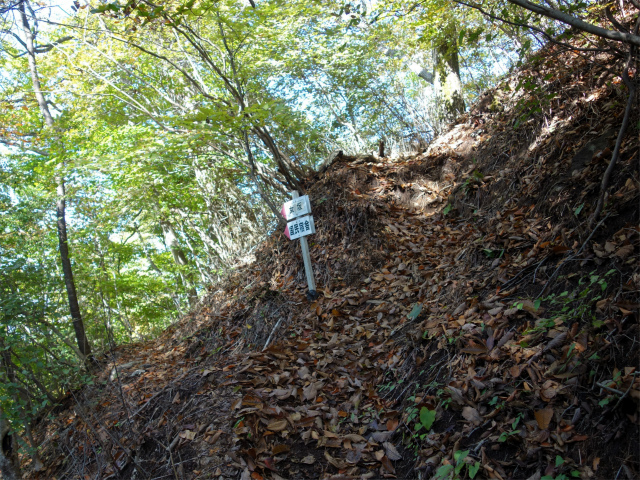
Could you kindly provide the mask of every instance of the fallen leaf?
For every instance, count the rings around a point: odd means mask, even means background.
[[[553,417],[554,410],[551,408],[547,408],[538,410],[533,413],[540,429],[545,431],[548,427]]]
[[[462,416],[466,419],[471,422],[476,426],[481,425],[483,418],[475,408],[469,406],[465,406],[462,411]]]
[[[279,445],[275,445],[272,449],[273,456],[290,451],[290,447],[288,445],[284,444],[277,444]]]
[[[394,431],[397,427],[399,423],[400,422],[396,419],[389,419],[386,424],[388,432],[389,431]]]
[[[389,473],[393,474],[395,473],[395,469],[391,463],[390,459],[386,456],[385,456],[380,460],[384,469],[388,471]]]
[[[515,365],[511,367],[510,367],[509,371],[512,376],[512,377],[517,378],[525,368],[525,365]]]
[[[362,450],[360,449],[353,449],[348,452],[346,457],[346,461],[351,464],[357,464],[360,460],[362,457]]]
[[[385,431],[378,431],[371,434],[371,438],[375,441],[379,443],[387,441],[391,436],[392,436],[393,432]]]
[[[269,430],[276,432],[282,431],[286,429],[288,424],[286,420],[284,419],[276,419],[268,423],[266,428]]]
[[[560,388],[559,384],[551,380],[547,380],[543,385],[540,391],[541,398],[545,401],[549,401],[554,398],[555,398]]]
[[[340,459],[337,459],[333,457],[325,450],[324,456],[330,464],[339,469],[343,469],[347,467],[348,463]]]
[[[350,441],[354,443],[362,443],[366,442],[366,439],[360,435],[354,434],[348,434],[343,437],[343,438]]]
[[[317,395],[317,390],[315,386],[315,383],[312,383],[307,386],[303,388],[303,395],[305,400],[313,400]]]
[[[633,253],[634,247],[631,245],[626,245],[621,247],[613,254],[623,260]]]
[[[385,448],[386,455],[389,459],[393,461],[400,460],[402,459],[402,457],[394,445],[389,442],[384,442],[383,444],[384,450]]]
[[[189,430],[185,430],[181,432],[180,432],[179,436],[182,438],[189,440],[194,440],[195,436],[196,436],[196,432]]]
[[[315,458],[312,454],[310,454],[300,460],[300,462],[306,464],[310,464],[308,465],[315,463],[316,459]]]
[[[418,303],[416,304],[415,304],[411,311],[406,317],[410,320],[415,320],[420,314],[422,310],[422,305]]]

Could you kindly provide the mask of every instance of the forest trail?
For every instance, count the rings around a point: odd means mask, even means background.
[[[587,227],[626,101],[620,80],[606,71],[607,58],[585,60],[547,47],[538,59],[504,81],[423,153],[395,158],[343,157],[303,185],[311,200],[317,233],[309,241],[320,299],[308,302],[299,246],[276,231],[258,251],[254,262],[243,264],[194,311],[152,342],[118,347],[104,358],[104,368],[93,385],[71,393],[52,419],[38,425],[46,468],[28,478],[270,479],[445,478],[493,478],[498,479],[635,478],[640,472],[639,456],[638,293],[640,289],[638,207],[639,186],[637,129],[625,136],[612,182],[613,193],[595,231]]]

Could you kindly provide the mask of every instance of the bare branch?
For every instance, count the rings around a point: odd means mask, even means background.
[[[548,7],[531,3],[527,0],[508,0],[508,2],[526,9],[534,13],[557,20],[585,32],[593,34],[600,37],[622,42],[637,46],[640,46],[640,36],[628,33],[620,32],[606,29],[589,23],[558,10]]]

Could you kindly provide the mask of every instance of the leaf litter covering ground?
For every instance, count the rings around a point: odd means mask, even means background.
[[[252,264],[242,266],[194,312],[153,342],[119,347],[108,358],[94,385],[70,394],[53,419],[38,425],[47,467],[31,478],[234,478],[251,479],[446,478],[638,478],[639,462],[638,292],[640,288],[638,206],[638,131],[626,136],[603,219],[594,232],[586,227],[626,99],[612,59],[601,55],[592,63],[552,48],[545,50],[545,57],[504,81],[423,154],[380,161],[368,156],[342,158],[307,184],[318,233],[309,238],[320,298],[311,304],[305,299],[304,274],[298,244],[276,234],[265,243]],[[528,77],[533,86],[517,91],[514,86]],[[542,109],[526,115],[533,104]]]

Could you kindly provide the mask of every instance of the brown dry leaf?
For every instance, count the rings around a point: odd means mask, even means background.
[[[209,443],[213,444],[214,443],[219,439],[223,432],[223,430],[218,430],[215,432],[211,431],[206,433],[206,437],[205,440]]]
[[[542,386],[540,393],[541,397],[544,401],[549,401],[554,398],[557,394],[560,388],[559,384],[551,380],[547,380]]]
[[[325,457],[330,464],[339,469],[343,469],[347,467],[348,463],[343,460],[332,457],[328,452],[329,451],[325,451],[324,454]]]
[[[179,436],[182,438],[189,440],[194,440],[195,436],[196,436],[196,432],[189,430],[185,430],[181,432],[180,432]]]
[[[512,376],[512,377],[516,378],[519,376],[526,366],[527,365],[513,365],[509,370],[509,371]]]
[[[377,431],[373,433],[372,432],[371,438],[375,441],[380,443],[386,441],[392,436],[393,432],[385,431]]]
[[[559,347],[563,345],[567,337],[567,332],[563,332],[554,337],[547,345],[544,350],[546,351]]]
[[[386,424],[388,432],[389,431],[394,431],[397,427],[399,423],[398,419],[389,419]]]
[[[270,396],[276,396],[278,399],[283,400],[287,398],[291,395],[291,388],[287,389],[276,389],[271,392]]]
[[[613,254],[623,260],[627,258],[628,256],[632,254],[634,249],[632,245],[625,245],[621,247]]]
[[[360,460],[362,457],[362,450],[360,449],[355,449],[348,452],[346,457],[346,461],[351,464],[357,464]]]
[[[475,355],[480,355],[486,353],[488,351],[487,347],[472,340],[469,340],[469,346],[461,349],[460,351],[463,353],[467,353]]]
[[[452,400],[456,403],[460,405],[465,404],[464,397],[463,399],[462,391],[452,386],[448,386],[444,389],[449,392]]]
[[[522,304],[522,310],[524,310],[530,313],[535,316],[536,316],[544,311],[544,309],[540,307],[536,308],[533,301],[529,300],[524,300],[518,303]]]
[[[305,400],[314,400],[318,393],[316,388],[315,383],[312,383],[307,386],[303,388],[303,395]]]
[[[379,450],[375,452],[374,451],[374,455],[378,461],[382,460],[382,457],[384,457],[384,450]]]
[[[269,430],[276,432],[282,431],[286,429],[288,425],[287,421],[284,419],[276,419],[274,420],[273,420],[268,423],[266,428]]]
[[[389,473],[393,474],[395,473],[395,469],[391,463],[390,459],[386,456],[383,456],[381,460],[380,460],[384,469],[388,471]]]
[[[306,464],[310,464],[308,465],[315,463],[316,459],[315,458],[311,453],[300,460],[300,462]]]
[[[343,436],[343,438],[350,441],[354,443],[362,443],[366,442],[366,439],[360,435],[356,434],[348,434]]]
[[[389,442],[384,442],[383,444],[384,450],[385,448],[386,455],[389,459],[393,461],[400,460],[402,459],[402,457],[394,445]]]
[[[257,472],[254,471],[251,475],[251,478],[254,480],[264,480],[264,477]]]
[[[290,447],[288,445],[284,444],[277,444],[279,445],[275,445],[272,449],[273,456],[290,451]]]
[[[475,408],[469,406],[465,406],[462,411],[462,416],[467,420],[471,422],[476,426],[481,425],[483,418]]]
[[[552,408],[547,408],[538,410],[533,413],[540,429],[545,431],[548,427],[553,417],[554,411]]]

